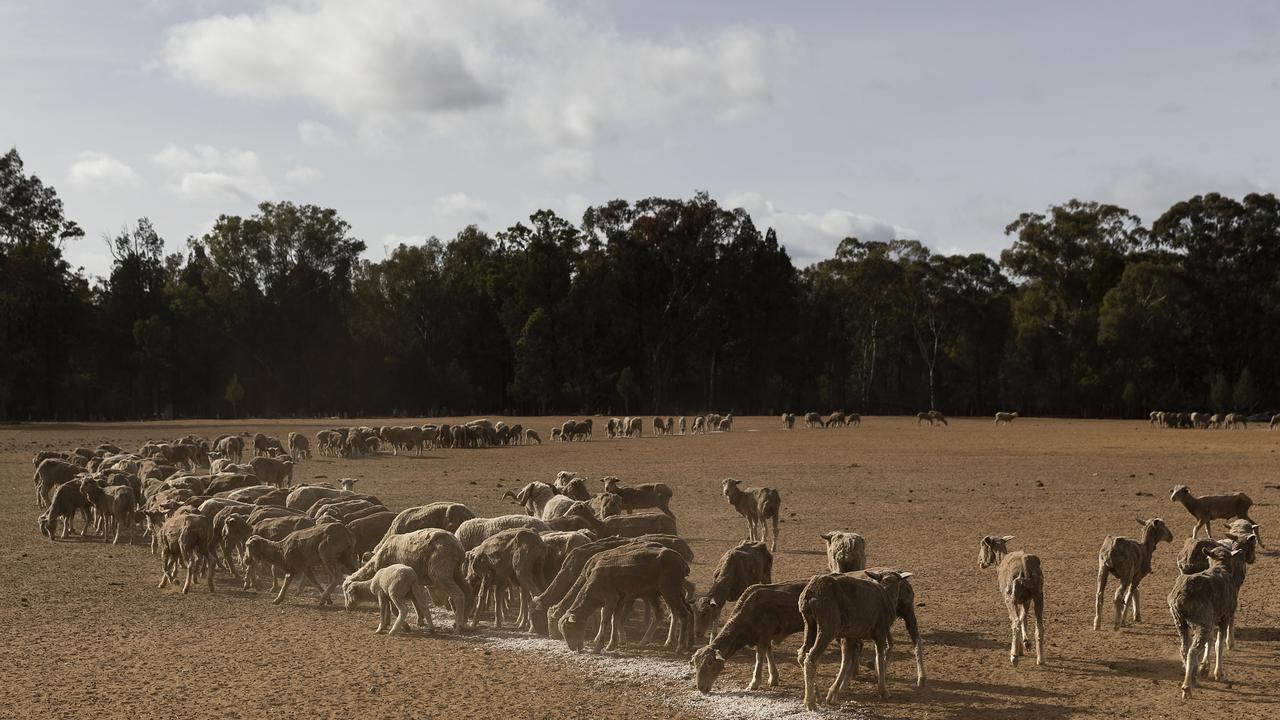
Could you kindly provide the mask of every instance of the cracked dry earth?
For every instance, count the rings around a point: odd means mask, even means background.
[[[890,657],[890,698],[879,702],[865,669],[852,683],[843,704],[821,716],[878,718],[1273,717],[1280,713],[1280,587],[1277,549],[1261,551],[1242,592],[1237,649],[1226,657],[1231,686],[1205,678],[1192,701],[1181,701],[1177,641],[1165,599],[1175,576],[1174,560],[1193,523],[1185,510],[1167,499],[1172,485],[1185,482],[1198,494],[1243,490],[1255,500],[1253,517],[1265,527],[1276,527],[1280,432],[1155,430],[1140,422],[1019,419],[1012,427],[994,428],[990,420],[953,420],[949,428],[918,427],[914,418],[868,417],[860,428],[784,431],[775,418],[738,418],[731,433],[556,444],[345,460],[319,457],[299,464],[296,481],[361,478],[359,487],[395,509],[437,500],[464,501],[481,516],[512,512],[501,492],[568,468],[594,479],[612,473],[631,483],[663,481],[674,487],[673,509],[697,556],[691,579],[705,587],[718,556],[745,536],[745,527],[718,491],[723,476],[780,488],[785,512],[774,580],[804,577],[825,570],[820,531],[847,528],[867,537],[869,563],[911,569],[925,643],[929,685],[917,690],[906,642],[899,642]],[[571,655],[560,644],[488,628],[464,637],[453,636],[444,610],[437,636],[375,637],[376,613],[317,607],[314,590],[274,607],[265,592],[243,592],[219,575],[217,592],[156,589],[161,564],[144,546],[110,546],[95,539],[49,542],[36,531],[31,481],[33,452],[112,442],[131,449],[146,440],[234,431],[315,432],[333,421],[250,420],[126,424],[40,424],[0,427],[0,635],[0,716],[16,718],[260,718],[361,716],[375,718],[800,718],[801,676],[794,662],[798,636],[779,648],[780,688],[749,693],[750,652],[733,657],[711,696],[695,693],[685,661],[656,649],[627,649],[613,656]],[[1047,666],[1011,666],[1007,660],[1008,626],[991,571],[977,569],[977,542],[987,533],[1015,535],[1011,547],[1040,554],[1047,579]],[[1165,517],[1177,538],[1156,551],[1153,574],[1143,581],[1144,623],[1116,632],[1091,630],[1097,549],[1107,534],[1137,535],[1134,515]],[[839,653],[833,648],[818,671],[824,686],[835,676]],[[545,432],[557,419],[518,419]]]

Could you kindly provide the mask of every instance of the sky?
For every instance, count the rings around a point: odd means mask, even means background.
[[[211,227],[219,214],[249,214],[262,201],[308,202],[336,208],[377,261],[398,244],[452,236],[469,223],[497,232],[546,207],[578,222],[584,208],[618,198],[685,197],[704,189],[724,205],[745,208],[761,227],[773,227],[799,267],[830,256],[842,237],[918,239],[938,252],[997,254],[1011,243],[1003,228],[1020,214],[1075,198],[1120,204],[1149,222],[1175,201],[1206,192],[1274,192],[1280,180],[1280,144],[1270,141],[1280,117],[1280,4],[1265,2],[752,2],[484,0],[260,0],[256,3],[203,0],[0,0],[0,146],[16,146],[28,169],[55,187],[87,236],[65,247],[69,260],[94,275],[107,274],[111,260],[103,239],[147,215],[173,251]]]

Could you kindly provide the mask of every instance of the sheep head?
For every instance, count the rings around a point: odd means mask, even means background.
[[[581,652],[585,639],[585,625],[574,613],[570,612],[561,617],[558,623],[558,627],[562,636],[565,640],[568,647],[575,652]]]
[[[740,481],[732,478],[727,478],[722,481],[722,488],[723,494],[727,496],[731,495],[731,491],[737,490]]]
[[[715,681],[723,670],[726,660],[719,650],[710,645],[697,649],[689,662],[694,671],[696,688],[703,694],[710,692]]]
[[[1178,485],[1173,488],[1170,497],[1170,501],[1178,501],[1190,496],[1189,488],[1185,485]]]
[[[980,544],[979,555],[979,565],[982,570],[992,566],[998,561],[1000,557],[1007,553],[1007,542],[1013,539],[1015,536],[1004,536],[1002,537],[989,535],[984,537]]]

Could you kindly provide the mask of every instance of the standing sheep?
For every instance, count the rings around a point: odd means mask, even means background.
[[[764,543],[746,541],[727,551],[721,558],[713,574],[711,583],[705,594],[694,602],[694,636],[699,637],[705,634],[715,635],[717,622],[726,603],[730,601],[737,601],[748,586],[772,582],[773,557]]]
[[[1036,618],[1036,633],[1035,644],[1037,665],[1043,665],[1044,626],[1043,615],[1044,596],[1043,591],[1044,578],[1039,557],[1021,551],[1011,552],[1007,551],[1007,544],[1014,536],[985,536],[980,544],[979,563],[981,570],[998,564],[997,579],[999,588],[1009,614],[1012,632],[1010,660],[1016,666],[1025,645],[1029,645],[1027,634],[1027,610],[1033,605]]]
[[[780,493],[774,488],[748,488],[744,490],[739,487],[740,481],[730,478],[722,481],[722,491],[730,503],[747,521],[749,528],[749,540],[753,542],[758,540],[763,541],[768,534],[768,524],[772,522],[772,536],[771,551],[776,552],[778,529],[780,518]]]
[[[1168,598],[1168,604],[1180,637],[1180,652],[1184,666],[1184,677],[1181,687],[1183,699],[1189,699],[1197,681],[1197,671],[1202,653],[1207,658],[1207,642],[1214,640],[1215,658],[1213,678],[1223,682],[1226,678],[1222,666],[1225,639],[1237,608],[1237,595],[1227,563],[1239,550],[1230,550],[1220,545],[1209,549],[1208,556],[1210,565],[1207,570],[1189,575],[1179,575]]]
[[[1238,518],[1249,519],[1249,511],[1253,501],[1244,493],[1238,492],[1227,495],[1210,495],[1197,497],[1191,493],[1186,485],[1179,485],[1174,487],[1170,497],[1171,501],[1180,502],[1197,521],[1193,529],[1192,538],[1196,537],[1200,528],[1205,527],[1207,537],[1212,538],[1211,521],[1215,519],[1223,519]]]
[[[1159,517],[1149,520],[1137,519],[1144,528],[1142,541],[1138,541],[1130,538],[1106,536],[1098,555],[1099,564],[1095,600],[1094,630],[1100,630],[1103,596],[1109,575],[1114,575],[1120,583],[1113,600],[1115,608],[1114,629],[1118,630],[1124,625],[1125,608],[1132,608],[1133,622],[1141,622],[1139,584],[1151,571],[1153,553],[1160,542],[1172,542],[1173,534]]]
[[[825,541],[828,561],[828,568],[831,573],[842,573],[861,570],[866,568],[866,558],[865,541],[863,537],[856,533],[836,531],[821,533],[820,537]]]
[[[429,610],[430,606],[416,572],[411,567],[401,564],[392,564],[378,570],[371,579],[362,581],[351,581],[344,584],[343,589],[346,609],[351,610],[357,605],[359,600],[367,597],[376,600],[379,608],[379,623],[374,633],[382,633],[385,629],[391,636],[403,630],[407,614],[407,604],[411,602],[418,617],[419,625],[426,627],[428,632],[435,633]],[[393,606],[397,613],[393,623],[390,618]]]
[[[997,412],[995,415],[995,425],[999,426],[1002,423],[1011,425],[1018,416],[1018,412]]]

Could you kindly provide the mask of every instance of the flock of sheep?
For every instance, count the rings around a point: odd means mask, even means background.
[[[1247,429],[1249,421],[1247,415],[1240,413],[1224,413],[1188,412],[1152,411],[1149,416],[1152,427],[1171,428],[1224,429]],[[1273,430],[1280,426],[1280,413],[1270,417],[1269,428]]]
[[[339,589],[349,610],[367,598],[379,606],[378,632],[401,633],[412,609],[419,625],[434,633],[429,605],[451,609],[455,632],[466,632],[488,615],[494,624],[560,639],[577,652],[591,639],[596,652],[625,644],[624,627],[638,600],[645,616],[639,644],[651,641],[667,608],[667,649],[690,657],[697,689],[709,693],[729,658],[747,646],[755,649],[751,689],[779,682],[772,646],[789,635],[804,632],[798,660],[804,674],[804,706],[817,708],[816,669],[823,652],[833,640],[841,643],[841,666],[824,699],[833,704],[858,668],[863,641],[873,642],[879,695],[885,697],[890,627],[901,618],[911,639],[918,687],[926,681],[911,573],[895,567],[867,567],[866,539],[854,532],[824,532],[829,574],[774,583],[772,554],[777,551],[781,496],[776,488],[745,488],[734,478],[721,481],[721,493],[747,523],[747,539],[721,556],[708,587],[699,591],[687,579],[694,554],[677,530],[672,488],[662,483],[625,486],[617,477],[603,477],[600,493],[591,492],[587,479],[567,471],[502,495],[522,512],[484,519],[460,503],[436,502],[394,512],[344,479],[339,486],[292,483],[292,462],[311,455],[307,437],[290,432],[285,443],[261,433],[250,439],[254,457],[242,463],[246,436],[228,435],[210,441],[194,436],[144,445],[133,453],[113,445],[36,454],[34,480],[40,531],[51,539],[92,531],[133,544],[137,525],[163,563],[160,587],[183,580],[182,593],[201,580],[212,593],[219,572],[250,589],[269,578],[276,603],[283,602],[295,581],[316,586],[325,605]],[[1180,574],[1167,600],[1181,639],[1184,697],[1188,697],[1214,643],[1214,679],[1223,680],[1223,646],[1234,646],[1234,617],[1241,587],[1261,539],[1245,494],[1198,497],[1181,485],[1171,495],[1197,522],[1178,559]],[[1012,636],[1008,658],[1014,665],[1030,646],[1029,614],[1034,616],[1036,664],[1044,664],[1044,576],[1038,556],[1007,547],[1013,537],[992,535],[979,542],[979,567],[997,566],[997,586],[1008,611]],[[334,429],[317,432],[320,453],[350,454],[416,448],[529,438],[529,430],[485,421],[461,425]],[[1106,537],[1099,552],[1094,628],[1101,628],[1104,587],[1112,575],[1120,582],[1113,599],[1115,628],[1141,617],[1139,584],[1150,573],[1157,544],[1174,539],[1163,519],[1141,520],[1142,538]],[[1214,519],[1233,519],[1225,539],[1198,538]],[[860,418],[839,413],[825,419],[809,414],[806,425],[856,424]],[[728,430],[733,418],[696,418],[694,428]],[[554,435],[571,440],[592,428],[568,420]],[[607,432],[627,434],[635,419],[609,419]],[[673,422],[655,418],[654,429],[671,432]],[[921,414],[920,421],[945,422],[941,414]],[[722,628],[718,623],[729,602],[735,603]],[[695,638],[709,640],[694,652]]]

